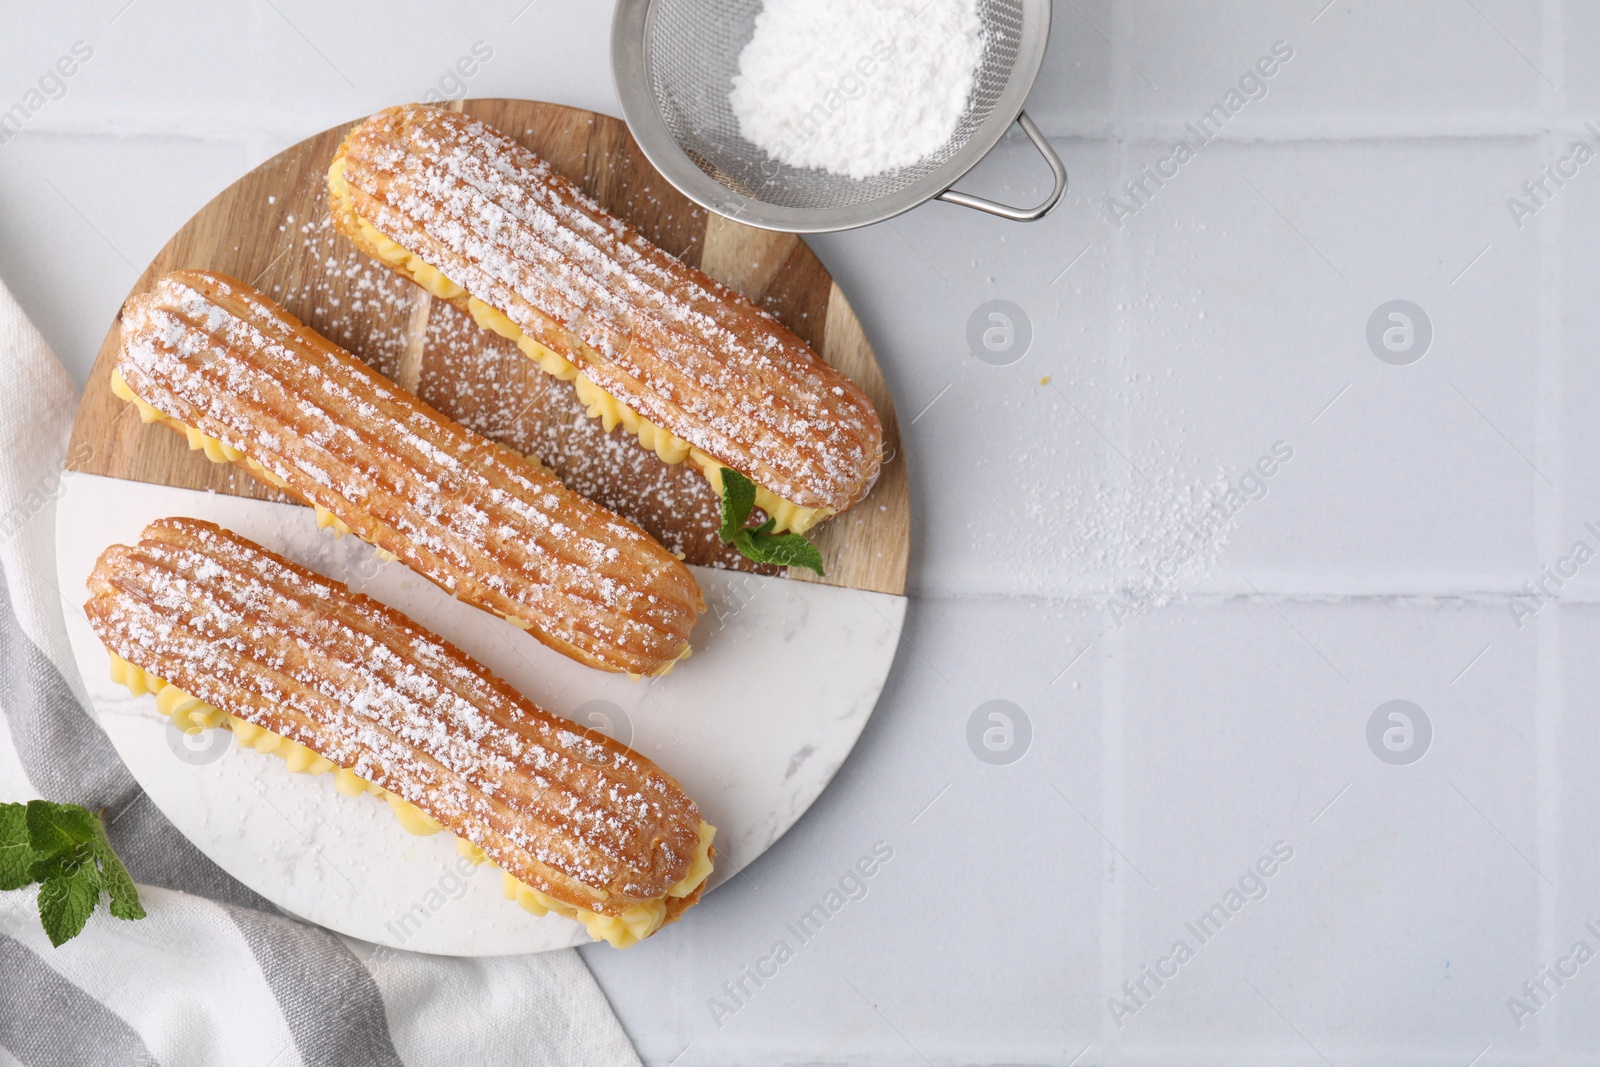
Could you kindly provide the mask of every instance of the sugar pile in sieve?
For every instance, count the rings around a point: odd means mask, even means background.
[[[863,179],[917,163],[940,149],[952,137],[967,107],[982,54],[983,38],[976,0],[765,0],[751,39],[741,53],[729,100],[743,137],[787,165]]]

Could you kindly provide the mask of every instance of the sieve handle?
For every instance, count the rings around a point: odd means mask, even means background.
[[[981,211],[1014,221],[1032,221],[1041,218],[1053,208],[1066,190],[1068,183],[1067,171],[1056,152],[1031,118],[1024,111],[1019,113],[1016,121],[1048,164],[1053,174],[1054,186],[1047,198],[1037,206],[1029,208],[1019,208],[949,188],[938,194],[937,199]]]

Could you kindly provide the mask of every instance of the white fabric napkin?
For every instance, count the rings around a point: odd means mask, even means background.
[[[377,949],[290,917],[218,868],[175,830],[141,791],[87,708],[65,633],[62,611],[78,610],[86,591],[56,588],[54,512],[77,391],[41,337],[0,282],[0,551],[0,802],[44,798],[104,811],[113,845],[138,883],[148,918],[130,922],[112,918],[100,907],[78,938],[52,949],[37,918],[33,888],[0,893],[0,1047],[29,1067],[162,1064],[359,1067],[482,1064],[636,1065],[640,1062],[588,970],[574,950],[510,958],[457,959]]]

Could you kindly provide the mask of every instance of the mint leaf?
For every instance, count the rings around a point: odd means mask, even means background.
[[[723,542],[729,542],[744,526],[754,508],[756,488],[753,482],[731,467],[722,467],[720,473],[722,494],[721,501],[721,527],[718,535]]]
[[[0,804],[0,889],[18,889],[35,882],[40,883],[37,902],[42,926],[56,947],[80,933],[105,890],[110,895],[110,914],[123,920],[146,917],[134,883],[110,844],[101,817],[80,806],[38,800],[23,804]]]
[[[751,546],[748,550],[741,546],[741,551],[754,560],[775,565],[805,567],[820,575],[824,573],[822,556],[817,548],[800,534],[786,533],[779,535],[772,534],[750,535]]]
[[[725,467],[721,469],[722,488],[720,540],[735,546],[740,553],[753,561],[781,566],[797,566],[809,568],[819,575],[824,575],[823,562],[820,552],[799,533],[775,534],[771,532],[776,525],[776,518],[769,517],[754,529],[743,528],[754,506],[756,490],[753,482],[732,468]]]
[[[27,804],[26,819],[31,847],[40,858],[54,857],[71,851],[79,846],[92,844],[95,840],[97,819],[86,809],[77,805],[58,804],[43,800],[34,800]]]
[[[38,907],[42,925],[53,946],[58,947],[81,931],[98,902],[102,885],[101,875],[91,856],[84,861],[67,865],[62,872],[44,881],[39,890]]]
[[[32,864],[29,870],[29,881],[42,883],[51,879],[65,875],[83,864],[94,862],[93,845],[76,845],[69,849],[42,855],[35,851]]]
[[[29,873],[34,859],[26,824],[26,805],[19,803],[0,804],[0,890],[12,890],[24,887],[33,881]]]
[[[114,917],[126,920],[134,920],[146,917],[134,883],[120,859],[113,851],[101,820],[96,819],[96,832],[95,852],[101,866],[103,884],[110,897],[109,911]]]

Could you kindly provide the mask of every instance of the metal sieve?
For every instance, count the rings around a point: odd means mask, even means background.
[[[728,98],[743,47],[750,41],[762,0],[618,0],[612,27],[612,66],[624,117],[645,155],[676,188],[703,207],[757,227],[788,232],[825,232],[861,226],[887,219],[935,198],[1015,220],[1039,219],[1055,205],[1067,186],[1067,174],[1058,156],[1022,108],[1039,70],[1049,30],[1050,0],[978,0],[979,16],[984,28],[982,57],[967,108],[954,134],[938,151],[915,164],[863,180],[790,165],[743,138]],[[987,154],[1014,121],[1019,124],[1052,169],[1055,185],[1047,198],[1035,207],[1019,208],[954,190],[952,186]]]

